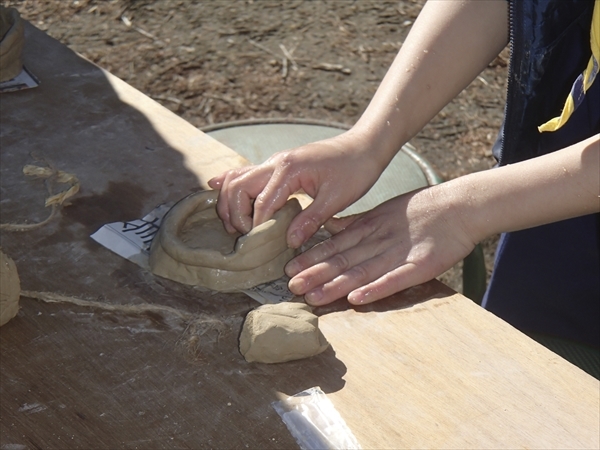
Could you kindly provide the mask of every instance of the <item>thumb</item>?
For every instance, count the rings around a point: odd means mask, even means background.
[[[341,218],[333,217],[324,223],[324,227],[327,231],[333,235],[337,234],[345,229],[366,213],[353,214],[355,215],[346,216]]]
[[[331,218],[338,211],[329,202],[321,201],[317,198],[304,210],[297,215],[292,221],[288,229],[288,245],[292,248],[298,248],[315,234],[327,220]]]

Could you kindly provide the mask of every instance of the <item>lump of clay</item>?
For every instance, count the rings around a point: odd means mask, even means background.
[[[19,309],[20,287],[20,282],[16,266],[13,260],[6,255],[0,249],[0,327],[17,315]]]
[[[248,314],[245,320],[240,337],[240,351],[248,362],[278,363],[306,358],[316,355],[324,351],[329,345],[318,327],[318,317],[312,313],[311,308],[304,303],[284,302],[283,303],[262,305]]]
[[[217,291],[231,291],[248,288],[283,277],[285,264],[296,255],[297,250],[288,248],[286,234],[290,222],[302,209],[297,199],[292,199],[268,221],[254,228],[246,235],[231,235],[227,233],[216,211],[218,192],[209,190],[197,192],[183,199],[172,208],[166,216],[151,246],[149,262],[151,270],[154,274],[186,284],[202,286]]]
[[[0,82],[10,80],[16,77],[21,71],[23,66],[22,59],[22,53],[24,42],[24,28],[23,21],[16,9],[0,6]]]

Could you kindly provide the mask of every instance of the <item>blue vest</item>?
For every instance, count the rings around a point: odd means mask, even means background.
[[[514,0],[509,3],[511,56],[508,79],[507,101],[504,122],[493,152],[500,165],[510,164],[554,151],[585,139],[600,132],[600,79],[596,79],[583,102],[563,127],[555,132],[538,133],[537,126],[560,114],[573,82],[585,68],[591,54],[590,43],[591,20],[594,0]],[[497,251],[494,271],[483,302],[484,307],[523,331],[544,334],[600,347],[600,223],[598,213],[526,230],[502,234]]]

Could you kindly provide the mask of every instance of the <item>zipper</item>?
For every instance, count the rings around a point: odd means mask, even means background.
[[[518,64],[522,64],[523,42],[523,28],[516,22],[522,18],[515,9],[516,0],[508,0],[508,5],[509,9],[508,13],[509,45],[510,55],[508,68],[506,94],[506,103],[504,111],[504,118],[502,130],[502,138],[498,161],[499,166],[506,164],[506,157],[511,155],[505,155],[507,149],[514,152],[514,147],[513,143],[516,130],[513,124],[514,120],[513,110],[515,101],[515,81],[514,76],[515,70],[519,71]]]

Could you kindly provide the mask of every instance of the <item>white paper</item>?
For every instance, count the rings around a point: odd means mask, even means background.
[[[15,78],[0,83],[0,93],[10,92],[33,88],[39,86],[39,82],[35,76],[24,67],[23,67],[22,71]]]
[[[127,222],[115,222],[107,224],[102,227],[90,237],[94,240],[120,256],[137,264],[148,271],[149,267],[148,261],[150,246],[154,237],[158,231],[163,218],[172,205],[162,204],[141,219]]]
[[[274,281],[256,286],[250,289],[242,290],[246,295],[263,304],[274,304],[289,301],[295,296],[289,290],[287,286],[288,285],[289,277],[286,276]]]

